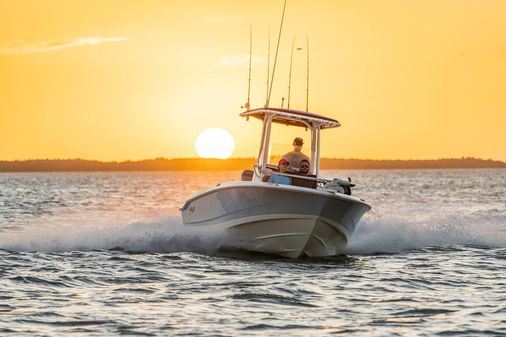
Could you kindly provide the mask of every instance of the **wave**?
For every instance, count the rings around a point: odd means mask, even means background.
[[[29,251],[60,252],[82,250],[98,250],[119,249],[137,252],[193,252],[214,255],[226,239],[225,233],[216,233],[204,228],[185,227],[179,215],[162,216],[152,219],[139,220],[125,219],[106,219],[103,214],[82,214],[68,219],[62,218],[43,223],[27,224],[20,230],[0,233],[0,249],[15,251]],[[506,247],[506,216],[502,211],[497,214],[485,216],[434,215],[426,216],[421,220],[417,216],[391,214],[382,216],[372,213],[364,217],[351,239],[345,253],[353,255],[364,255],[378,253],[395,253],[427,247],[440,247],[456,245],[477,245],[489,247]]]
[[[486,216],[470,215],[440,215],[435,213],[418,217],[414,214],[399,215],[395,213],[385,216],[380,216],[373,214],[364,217],[349,242],[346,253],[353,254],[395,253],[428,247],[441,247],[465,245],[472,245],[502,248],[506,247],[506,214],[497,211],[498,214]]]
[[[59,252],[85,250],[105,250],[118,249],[136,252],[167,252],[190,251],[211,254],[215,252],[221,243],[221,236],[216,233],[212,233],[202,228],[190,228],[183,226],[180,216],[165,216],[154,219],[138,221],[131,221],[123,219],[119,221],[109,220],[98,218],[94,222],[93,218],[83,216],[81,221],[71,220],[67,221],[61,220],[54,222],[26,226],[21,230],[0,234],[0,249],[15,251],[30,251]]]

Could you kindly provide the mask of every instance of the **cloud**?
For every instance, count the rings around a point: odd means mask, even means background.
[[[77,38],[35,42],[19,41],[10,41],[0,42],[0,55],[40,53],[45,53],[70,48],[89,45],[90,46],[111,42],[119,42],[126,41],[127,37],[81,37]]]
[[[240,53],[242,54],[238,54],[229,56],[222,57],[219,61],[220,66],[221,65],[230,66],[234,66],[238,65],[247,64],[249,63],[249,54],[244,53]],[[262,57],[254,56],[252,58],[252,64],[260,64],[264,63],[264,61]]]
[[[224,25],[232,23],[240,23],[246,20],[242,17],[236,17],[216,16],[207,16],[202,19],[207,23],[218,24]]]

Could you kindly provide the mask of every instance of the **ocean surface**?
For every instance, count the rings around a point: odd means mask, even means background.
[[[469,170],[325,171],[326,176],[352,177],[357,186],[353,192],[374,207],[362,220],[349,245],[346,255],[329,258],[292,260],[256,255],[224,253],[217,250],[215,237],[221,233],[198,234],[183,226],[178,209],[191,194],[209,185],[239,179],[240,172],[210,173],[203,172],[73,173],[0,173],[0,336],[60,336],[75,335],[98,336],[319,336],[334,335],[359,336],[506,336],[506,169]]]

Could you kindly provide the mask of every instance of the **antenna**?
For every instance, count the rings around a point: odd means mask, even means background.
[[[250,98],[251,80],[252,61],[252,25],[250,25],[250,50],[249,65],[249,69],[248,88],[248,98],[246,106],[246,109],[249,110],[250,106]]]
[[[288,88],[287,107],[289,109],[290,109],[290,105],[291,89],[291,84],[292,70],[293,58],[294,48],[296,37],[294,37],[292,45],[290,61],[289,75]]]
[[[307,67],[306,86],[306,112],[308,112],[309,93],[309,38],[307,34]]]
[[[266,84],[267,82],[266,89],[266,100],[265,107],[268,107],[269,99],[269,85],[270,67],[270,26],[268,29],[268,49],[267,68],[267,79]]]
[[[286,6],[287,0],[285,0],[284,3],[281,21],[278,37],[278,40],[276,50],[275,58],[273,67],[273,71],[270,84],[267,100],[266,105],[268,106],[269,104],[272,88],[275,72],[278,54],[280,42],[285,13]]]
[[[249,66],[249,70],[248,87],[248,91],[247,110],[249,110],[250,106],[250,98],[251,80],[252,62],[252,25],[250,25],[250,49]]]
[[[247,101],[244,106],[241,106],[241,108],[245,108],[246,110],[250,110],[250,98],[251,86],[251,82],[252,62],[252,25],[250,25],[250,47],[249,64],[249,68],[248,87],[248,96]]]

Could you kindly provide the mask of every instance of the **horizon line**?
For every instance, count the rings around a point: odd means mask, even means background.
[[[251,169],[255,164],[255,157],[247,158],[233,158],[229,159],[209,158],[177,158],[173,159],[161,158],[148,159],[135,161],[111,161],[107,162],[95,160],[71,159],[46,159],[15,161],[0,161],[0,172],[70,172],[113,171],[223,171]],[[471,157],[463,158],[458,159],[454,158],[423,160],[382,160],[356,159],[322,158],[320,164],[320,169],[441,169],[464,169],[497,168],[506,169],[506,163],[501,161],[485,160]]]
[[[57,158],[42,158],[20,159],[0,159],[0,162],[17,162],[40,161],[88,161],[104,163],[113,163],[136,162],[155,160],[217,160],[221,161],[234,160],[256,160],[256,157],[230,157],[225,159],[219,158],[186,157],[165,157],[160,157],[139,159],[129,159],[113,160],[93,159],[89,159],[81,157]],[[337,157],[321,157],[320,160],[344,160],[367,161],[428,161],[451,160],[469,160],[492,161],[506,163],[506,160],[495,159],[491,158],[484,158],[469,156],[464,156],[460,157],[443,157],[426,159],[416,158],[405,159],[395,158],[376,159],[368,158],[359,158],[353,157],[349,158]]]

